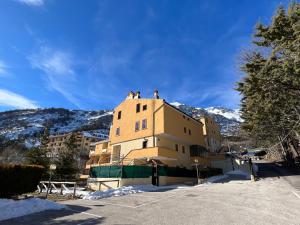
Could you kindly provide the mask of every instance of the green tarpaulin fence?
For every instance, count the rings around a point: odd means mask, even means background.
[[[147,178],[152,176],[152,167],[150,166],[143,166],[133,165],[131,166],[101,166],[91,167],[90,172],[90,177],[95,178]],[[197,177],[196,170],[189,170],[184,168],[174,167],[169,167],[159,166],[158,169],[158,174],[159,176],[182,177]]]

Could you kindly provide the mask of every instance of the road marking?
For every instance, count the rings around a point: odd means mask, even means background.
[[[68,210],[80,213],[92,216],[99,218],[103,218],[104,217],[95,214],[84,212],[81,211],[68,208],[66,209]]]
[[[300,194],[299,196],[296,192],[292,191],[292,192],[296,197],[300,199]]]

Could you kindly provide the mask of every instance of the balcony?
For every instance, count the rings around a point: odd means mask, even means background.
[[[148,159],[167,160],[177,160],[179,156],[178,157],[178,152],[172,149],[167,148],[163,147],[149,147],[151,148],[138,149],[130,151],[125,158],[134,159]]]
[[[91,153],[90,158],[87,162],[86,165],[86,169],[90,169],[91,166],[96,166],[105,164],[109,164],[111,159],[111,154],[109,153],[103,153],[101,154],[92,154]]]

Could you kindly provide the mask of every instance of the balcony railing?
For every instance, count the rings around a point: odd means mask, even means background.
[[[177,160],[179,156],[177,151],[164,147],[149,147],[151,148],[136,149],[129,152],[124,158],[128,160],[129,159],[145,159],[150,158],[154,159],[167,160]]]

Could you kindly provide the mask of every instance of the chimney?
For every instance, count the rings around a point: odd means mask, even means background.
[[[134,97],[134,99],[140,99],[141,98],[140,95],[140,91],[137,91]]]
[[[159,97],[158,90],[156,90],[155,89],[153,98],[155,99],[159,99]]]
[[[126,98],[127,99],[133,99],[135,95],[136,94],[132,91],[130,91]]]

